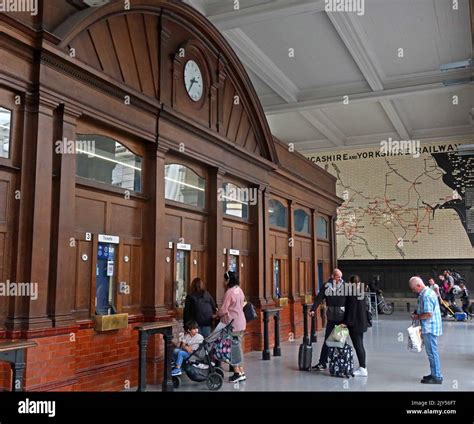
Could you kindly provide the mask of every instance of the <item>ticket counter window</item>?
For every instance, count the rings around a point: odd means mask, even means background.
[[[0,107],[0,157],[9,158],[10,143],[11,123],[11,112],[3,107]]]
[[[275,298],[280,298],[281,296],[281,261],[279,260],[274,260],[273,263],[273,274],[274,290],[274,294]]]
[[[142,188],[141,180],[142,176],[142,158],[129,150],[124,146],[116,141],[107,137],[94,134],[79,134],[77,137],[76,147],[77,159],[77,176],[85,178],[132,191],[141,192]]]
[[[228,264],[228,270],[233,272],[238,273],[239,271],[239,256],[235,255],[229,255]]]
[[[177,250],[176,257],[176,278],[175,282],[176,286],[176,294],[175,292],[176,305],[175,303],[176,308],[184,308],[188,285],[189,273],[189,251],[181,250]]]
[[[107,315],[116,313],[114,286],[115,288],[116,268],[116,263],[115,259],[116,255],[116,245],[108,243],[99,243],[98,246],[96,272],[96,315]]]

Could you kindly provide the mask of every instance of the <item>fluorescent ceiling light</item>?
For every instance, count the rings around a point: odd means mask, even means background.
[[[469,60],[454,62],[440,65],[440,70],[442,71],[446,71],[458,69],[463,69],[468,68],[472,66],[472,59],[467,59]]]
[[[118,164],[141,172],[141,168],[130,165],[110,158],[100,155],[93,153],[93,152],[80,149],[76,148],[76,152],[80,153],[85,154],[91,157],[95,157],[100,159]]]

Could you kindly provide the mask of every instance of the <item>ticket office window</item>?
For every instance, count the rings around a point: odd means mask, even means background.
[[[190,266],[190,251],[182,250],[177,250],[176,253],[175,283],[175,307],[179,309],[184,308],[187,291],[189,286]]]
[[[231,271],[238,274],[239,272],[239,255],[231,254],[229,254],[228,257],[228,271]]]
[[[10,148],[11,132],[12,112],[4,107],[0,106],[0,157],[7,158],[7,160],[10,156]]]
[[[281,285],[282,281],[281,274],[282,268],[281,263],[281,259],[274,259],[273,262],[273,277],[274,297],[277,298],[277,299],[281,297],[281,289],[282,289]]]
[[[116,270],[117,244],[99,242],[97,251],[96,272],[96,290],[95,311],[96,315],[109,315],[117,313],[115,287],[117,274]]]

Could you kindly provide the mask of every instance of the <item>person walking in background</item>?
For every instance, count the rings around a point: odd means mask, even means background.
[[[441,369],[438,347],[438,337],[442,335],[442,322],[438,299],[434,291],[425,286],[420,277],[412,277],[409,281],[409,285],[411,290],[418,295],[417,309],[412,315],[412,319],[421,323],[421,327],[422,335],[430,365],[431,373],[421,379],[421,383],[426,384],[441,384],[443,380]]]
[[[331,278],[321,288],[309,312],[313,317],[317,308],[323,301],[326,301],[327,311],[327,321],[324,340],[318,364],[311,368],[316,371],[322,371],[327,368],[328,356],[328,348],[325,342],[333,330],[335,326],[341,324],[344,318],[346,298],[344,291],[344,282],[342,278],[343,275],[340,269],[334,269]]]
[[[239,285],[239,279],[237,274],[231,271],[224,273],[224,282],[227,289],[224,295],[223,302],[218,311],[221,321],[225,324],[232,322],[233,329],[232,336],[231,359],[231,365],[234,371],[233,375],[229,379],[230,382],[236,382],[246,380],[245,373],[243,367],[243,361],[242,340],[246,327],[246,321],[243,309],[245,302],[245,296]]]
[[[359,368],[354,373],[354,377],[367,377],[368,375],[366,360],[366,353],[363,342],[363,336],[368,327],[367,304],[365,296],[359,298],[358,293],[360,293],[362,287],[359,276],[353,275],[349,280],[352,285],[352,296],[347,296],[346,300],[345,311],[343,323],[349,330],[349,334],[356,352],[359,363]]]
[[[461,292],[460,297],[462,304],[462,308],[464,312],[468,315],[468,317],[472,315],[469,310],[470,304],[470,294],[464,282],[461,282],[459,286],[460,286]]]
[[[191,284],[190,291],[185,300],[185,305],[183,313],[183,321],[185,322],[196,321],[199,327],[199,333],[205,338],[210,334],[212,327],[214,317],[216,316],[217,308],[215,300],[205,288],[205,285],[201,278],[194,278]]]

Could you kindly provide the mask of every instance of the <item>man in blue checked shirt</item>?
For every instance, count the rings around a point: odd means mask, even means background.
[[[419,320],[421,323],[422,335],[429,361],[431,370],[431,374],[423,377],[420,383],[429,384],[441,384],[443,380],[440,367],[440,361],[438,347],[438,337],[442,335],[442,323],[438,299],[434,291],[429,289],[423,282],[421,278],[417,277],[412,277],[409,281],[410,289],[418,295],[417,309],[412,316],[412,320]]]

